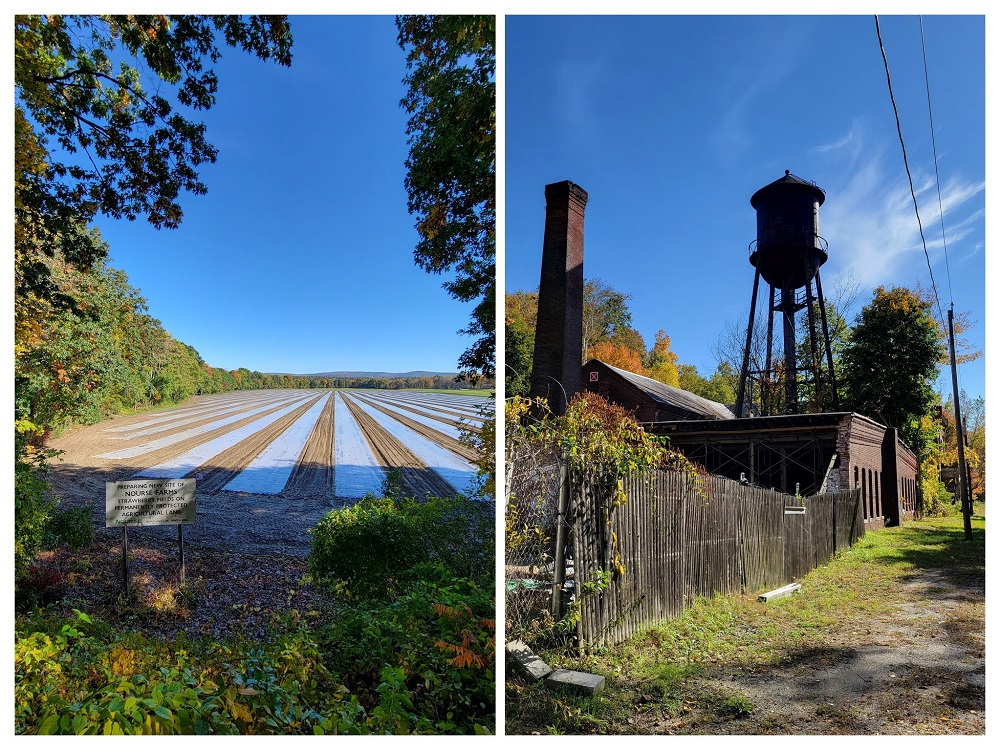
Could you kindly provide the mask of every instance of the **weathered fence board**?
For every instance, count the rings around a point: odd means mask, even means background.
[[[624,503],[616,503],[617,485],[595,468],[584,472],[570,472],[575,584],[580,610],[578,633],[581,644],[598,645],[623,641],[644,625],[677,615],[697,597],[745,591],[758,591],[783,585],[826,561],[834,552],[855,542],[864,532],[860,490],[849,490],[805,498],[805,512],[784,510],[804,503],[791,496],[713,476],[695,482],[682,473],[662,470],[623,478]]]

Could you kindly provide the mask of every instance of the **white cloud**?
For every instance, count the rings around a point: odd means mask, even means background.
[[[850,128],[844,136],[830,143],[822,144],[811,149],[811,153],[824,154],[831,152],[842,152],[847,154],[850,164],[855,164],[862,152],[865,140],[866,126],[863,118],[854,118]]]
[[[910,285],[919,280],[926,288],[930,286],[927,264],[908,182],[901,169],[890,169],[880,150],[864,145],[863,131],[857,132],[854,124],[849,135],[823,151],[838,159],[844,149],[855,151],[846,160],[858,165],[845,184],[831,188],[821,213],[821,233],[830,243],[826,273],[855,277],[864,289],[880,285]],[[969,258],[969,249],[962,246],[962,241],[983,233],[983,203],[984,181],[974,182],[952,175],[941,185],[941,200],[950,264],[954,273],[956,263],[965,263]],[[938,198],[934,177],[911,167],[927,250],[939,289],[946,274]],[[838,165],[837,172],[844,173],[843,165]],[[973,247],[982,248],[978,241]]]

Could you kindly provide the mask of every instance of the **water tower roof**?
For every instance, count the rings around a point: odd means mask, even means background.
[[[754,193],[750,200],[751,206],[756,209],[758,201],[766,194],[776,190],[801,189],[797,186],[810,190],[814,192],[814,198],[820,206],[825,200],[825,192],[813,182],[804,180],[790,173],[787,169],[784,176],[773,182],[761,188]]]

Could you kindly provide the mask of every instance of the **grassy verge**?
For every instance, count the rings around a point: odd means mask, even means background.
[[[897,608],[906,605],[912,593],[905,584],[928,571],[942,572],[948,583],[981,591],[984,578],[985,521],[981,515],[973,520],[974,540],[965,542],[961,517],[929,519],[867,534],[862,541],[804,577],[799,595],[767,604],[757,601],[756,594],[699,599],[681,616],[648,629],[618,647],[602,649],[581,659],[566,649],[552,648],[539,654],[550,666],[582,670],[606,676],[605,693],[591,698],[558,694],[507,676],[507,732],[511,734],[677,732],[726,733],[725,723],[748,716],[755,707],[740,691],[719,688],[719,675],[762,675],[807,656],[811,669],[840,657],[830,643],[870,643],[874,622],[892,619]],[[947,625],[958,639],[983,631],[982,603],[961,606]],[[741,732],[783,731],[781,727],[741,727]],[[916,631],[922,626],[919,614],[911,627]]]

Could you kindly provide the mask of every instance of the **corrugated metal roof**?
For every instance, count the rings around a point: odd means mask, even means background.
[[[709,400],[679,388],[667,385],[655,380],[601,362],[607,367],[640,389],[655,401],[694,413],[703,415],[710,419],[733,419],[734,415],[725,405]]]

